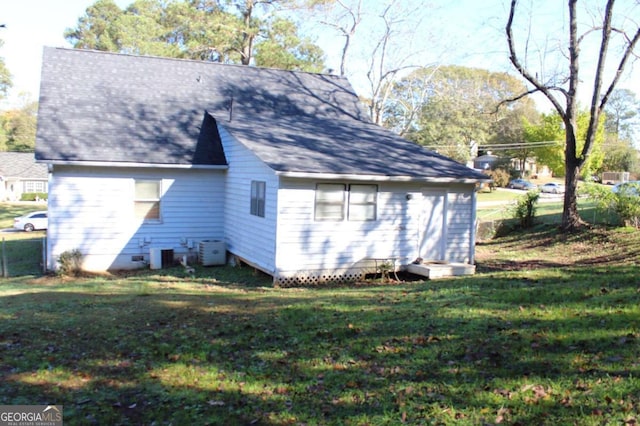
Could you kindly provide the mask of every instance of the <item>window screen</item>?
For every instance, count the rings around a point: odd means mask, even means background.
[[[265,201],[266,183],[263,181],[251,181],[251,190],[250,213],[253,215],[261,217],[265,217]]]
[[[368,221],[376,219],[376,209],[377,185],[368,185],[352,184],[349,188],[348,220],[353,221]]]
[[[318,184],[316,188],[315,199],[315,220],[340,221],[344,219],[345,184]]]
[[[161,184],[160,180],[135,180],[135,196],[134,207],[135,217],[147,220],[160,220],[160,200]]]

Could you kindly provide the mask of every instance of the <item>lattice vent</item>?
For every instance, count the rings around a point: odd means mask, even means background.
[[[364,271],[351,270],[342,272],[338,271],[328,273],[321,271],[316,272],[312,271],[301,273],[291,276],[281,276],[275,277],[275,285],[282,287],[311,286],[316,285],[320,285],[328,283],[345,283],[352,282],[364,279],[365,275]]]

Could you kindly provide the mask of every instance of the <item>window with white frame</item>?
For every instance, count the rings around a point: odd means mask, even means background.
[[[316,221],[342,221],[346,218],[350,221],[365,221],[376,220],[377,190],[377,185],[363,184],[353,184],[349,185],[341,184],[318,184],[316,187],[315,200],[315,209],[314,216]]]
[[[42,193],[46,192],[45,183],[44,181],[25,181],[24,184],[24,192],[31,193],[39,192]]]
[[[263,181],[251,181],[251,186],[250,214],[261,217],[265,217],[265,207],[266,187],[266,183]]]
[[[160,206],[161,180],[140,179],[136,179],[135,182],[134,209],[135,217],[147,221],[159,221],[161,218]]]
[[[351,184],[349,188],[348,220],[353,221],[371,221],[376,220],[377,190],[377,185],[367,184]]]
[[[342,221],[344,217],[345,185],[343,184],[317,184],[315,196],[315,211],[314,215],[316,221]]]

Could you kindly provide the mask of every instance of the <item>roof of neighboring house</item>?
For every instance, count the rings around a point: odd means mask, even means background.
[[[40,164],[35,162],[34,153],[14,152],[0,152],[0,176],[7,178],[34,179],[35,180],[48,179],[48,172],[46,164]]]
[[[344,77],[197,61],[127,55],[74,49],[45,48],[41,82],[36,151],[36,158],[41,161],[150,163],[185,165],[195,164],[216,165],[227,164],[217,140],[217,131],[208,131],[211,117],[276,172],[288,173],[350,174],[459,180],[487,178],[483,174],[404,139],[370,121],[351,85]]]
[[[491,154],[484,154],[486,155],[479,156],[474,159],[474,161],[494,161],[499,159],[499,157],[495,155]]]

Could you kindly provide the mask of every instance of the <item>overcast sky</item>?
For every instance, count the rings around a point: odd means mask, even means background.
[[[514,72],[509,63],[503,31],[508,4],[507,0],[431,0],[426,7],[429,13],[423,23],[428,34],[417,34],[418,45],[422,40],[423,64],[440,62],[486,68],[496,71]],[[43,46],[70,47],[63,37],[65,28],[75,28],[78,20],[95,0],[3,0],[0,6],[0,24],[5,24],[6,28],[0,30],[0,37],[5,43],[0,52],[11,74],[14,86],[10,93],[10,100],[0,104],[0,108],[14,105],[19,94],[26,93],[37,101]],[[566,2],[559,0],[520,0],[524,8],[533,7],[538,17],[545,22],[541,39],[547,44],[559,39],[562,34],[554,36],[554,32],[560,32],[566,20]],[[319,32],[318,42],[329,55],[327,65],[335,69],[339,67],[338,57],[339,51],[334,33],[325,28]],[[629,88],[640,94],[640,72],[631,68],[620,87]],[[355,75],[349,75],[351,81],[357,91],[362,78]],[[133,2],[132,0],[115,0],[122,9]],[[405,0],[421,4],[425,4],[424,0]],[[619,0],[619,4],[629,3],[635,0]],[[384,0],[365,0],[365,4]]]

